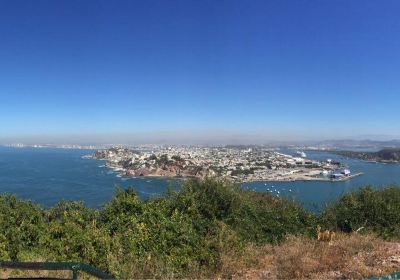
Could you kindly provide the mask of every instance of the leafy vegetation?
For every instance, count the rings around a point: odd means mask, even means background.
[[[372,187],[366,187],[356,191],[345,195],[334,204],[326,209],[321,218],[327,225],[336,228],[341,231],[347,232],[358,231],[367,231],[374,232],[386,239],[395,238],[400,240],[400,189],[397,187],[389,187],[375,191]]]
[[[28,201],[20,200],[11,195],[0,195],[0,259],[5,260],[38,261],[77,261],[92,264],[120,278],[177,277],[210,277],[219,273],[224,269],[226,256],[238,257],[243,256],[249,246],[263,246],[267,244],[282,244],[288,236],[298,236],[302,238],[315,235],[315,229],[317,224],[347,232],[353,231],[362,226],[387,238],[399,238],[400,210],[400,189],[390,188],[378,191],[368,188],[346,195],[335,204],[330,207],[319,217],[305,210],[293,202],[277,198],[265,193],[246,191],[234,184],[222,180],[206,179],[201,181],[195,179],[186,182],[180,192],[170,192],[164,197],[146,201],[142,201],[131,187],[125,190],[117,189],[114,198],[100,209],[91,209],[78,202],[62,202],[51,208],[45,209]]]

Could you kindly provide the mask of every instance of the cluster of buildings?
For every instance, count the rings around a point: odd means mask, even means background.
[[[269,148],[260,146],[244,147],[209,147],[187,146],[152,146],[150,147],[138,147],[131,149],[114,147],[97,151],[91,158],[107,160],[107,166],[126,176],[140,176],[195,177],[216,176],[229,178],[239,182],[258,181],[279,181],[312,180],[321,179],[322,172],[332,172],[340,166],[338,162],[308,160],[303,153],[283,154]]]

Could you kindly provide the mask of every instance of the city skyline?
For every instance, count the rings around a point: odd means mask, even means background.
[[[395,1],[202,1],[16,1],[0,1],[0,61],[0,143],[17,142],[113,142],[157,142],[179,143],[266,143],[276,141],[290,142],[335,139],[400,139],[398,110],[400,86],[398,75],[400,60],[398,31],[400,24],[397,14],[400,3]]]

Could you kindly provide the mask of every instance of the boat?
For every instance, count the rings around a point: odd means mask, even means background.
[[[296,151],[296,154],[303,158],[306,158],[308,156],[302,151]]]

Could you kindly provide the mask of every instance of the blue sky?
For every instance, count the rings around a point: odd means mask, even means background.
[[[183,135],[210,135],[210,139],[235,135],[241,137],[253,135],[259,139],[318,139],[372,136],[400,137],[400,1],[339,0],[291,1],[280,0],[272,1],[172,1],[83,1],[1,0],[0,6],[0,138],[11,139],[58,137],[75,139],[105,136],[112,142],[112,135]]]

